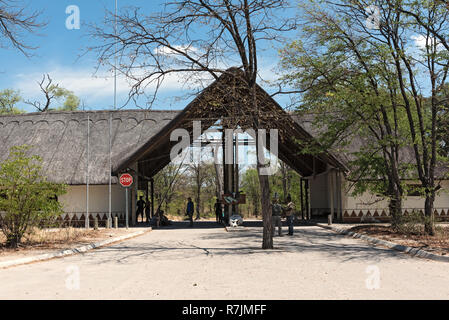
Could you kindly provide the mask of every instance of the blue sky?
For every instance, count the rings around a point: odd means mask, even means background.
[[[30,10],[39,10],[43,11],[42,18],[48,22],[47,28],[39,30],[39,35],[29,35],[24,38],[27,44],[40,47],[32,52],[33,56],[28,58],[16,50],[12,49],[0,49],[0,90],[9,88],[19,90],[24,99],[33,101],[41,98],[37,82],[41,80],[43,74],[49,73],[55,83],[75,92],[81,99],[87,109],[108,109],[113,107],[113,82],[111,77],[105,78],[106,73],[100,72],[95,78],[93,74],[97,63],[96,56],[90,55],[80,56],[84,48],[92,44],[92,40],[88,37],[86,24],[93,23],[102,23],[106,9],[114,10],[114,0],[60,0],[56,1],[40,0],[25,0]],[[172,98],[182,95],[182,83],[172,83],[164,89],[154,107],[156,109],[179,109],[188,104],[190,98],[185,100],[176,101]],[[148,12],[155,12],[160,10],[163,0],[119,0],[119,7],[131,6],[137,6]],[[274,77],[271,70],[277,65],[277,51],[269,49],[261,57],[260,61],[261,68],[266,78]],[[79,6],[81,19],[81,30],[67,30],[66,25],[67,16],[66,8],[71,5]],[[128,88],[124,79],[119,79],[118,94],[119,107],[123,104],[126,99]],[[31,112],[32,107],[21,104],[20,107]],[[126,108],[136,108],[132,104]]]

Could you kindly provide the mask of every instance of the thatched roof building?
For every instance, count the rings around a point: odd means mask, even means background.
[[[87,129],[88,117],[90,122],[89,157],[89,184],[108,184],[110,175],[109,164],[109,124],[111,120],[112,166],[118,166],[123,158],[139,149],[145,143],[169,123],[179,112],[172,111],[122,110],[120,111],[85,111],[34,113],[5,116],[0,116],[0,162],[8,156],[10,147],[26,144],[32,146],[31,152],[40,156],[43,161],[43,171],[51,181],[73,185],[82,185],[87,183]]]

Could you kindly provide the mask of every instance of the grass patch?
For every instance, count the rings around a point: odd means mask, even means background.
[[[5,248],[6,239],[2,233],[0,233],[0,255],[7,255],[16,252],[38,251],[53,250],[61,250],[87,244],[116,235],[123,234],[126,230],[116,229],[101,229],[97,230],[91,229],[87,230],[83,228],[66,228],[42,229],[34,228],[24,236],[23,240],[18,249]]]
[[[413,226],[406,226],[397,231],[393,230],[393,228],[389,226],[373,225],[368,225],[356,226],[349,229],[350,231],[367,235],[408,246],[423,249],[427,251],[443,255],[449,255],[449,225],[436,225],[435,236],[429,236],[424,233],[424,224],[413,224]]]

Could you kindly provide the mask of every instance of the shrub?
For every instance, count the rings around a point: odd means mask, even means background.
[[[39,227],[43,222],[61,214],[63,209],[56,198],[66,192],[66,186],[59,184],[49,182],[41,173],[41,159],[37,156],[28,156],[29,146],[18,146],[11,148],[8,158],[4,162],[0,163],[0,195],[1,228],[6,238],[6,246],[14,248],[18,247],[24,234],[33,227]]]
[[[426,222],[431,217],[427,217],[422,213],[418,211],[413,211],[406,215],[401,216],[400,223],[398,226],[398,231],[405,234],[424,235],[425,233],[424,227]]]

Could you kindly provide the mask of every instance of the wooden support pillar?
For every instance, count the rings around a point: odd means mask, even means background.
[[[154,217],[154,180],[153,177],[150,181],[150,185],[151,199],[151,217]]]
[[[305,206],[307,219],[310,220],[311,218],[310,197],[310,194],[309,189],[310,191],[309,185],[309,181],[307,178],[305,181]]]
[[[305,211],[304,202],[304,194],[303,189],[304,181],[301,177],[300,182],[300,197],[301,213],[302,219],[304,222],[305,214],[304,216]]]
[[[145,201],[146,205],[145,207],[143,216],[144,216],[147,222],[149,222],[148,219],[149,217],[146,215],[147,209],[149,198],[149,181],[147,180],[145,180]]]
[[[342,219],[342,206],[341,187],[341,173],[338,171],[336,174],[336,183],[337,201],[337,217],[340,222]]]
[[[334,189],[333,176],[334,172],[331,170],[328,174],[328,184],[329,188],[328,189],[329,195],[330,213],[328,219],[328,224],[331,225],[334,217]]]

